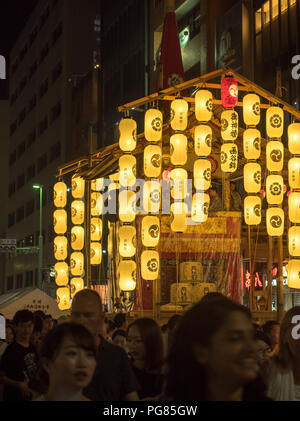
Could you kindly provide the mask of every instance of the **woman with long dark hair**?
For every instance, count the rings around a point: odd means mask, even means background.
[[[266,400],[265,386],[258,376],[258,367],[256,358],[256,347],[250,311],[245,307],[225,298],[221,300],[201,301],[185,313],[175,332],[168,359],[168,372],[165,393],[166,397],[175,400],[218,401]]]
[[[149,318],[139,318],[129,325],[127,332],[127,345],[133,370],[139,384],[138,394],[140,399],[143,399],[158,396],[162,392],[163,376],[162,372],[163,360],[163,346],[161,330],[158,324],[153,320]]]

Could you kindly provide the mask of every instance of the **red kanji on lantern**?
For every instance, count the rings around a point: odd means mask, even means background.
[[[251,286],[251,276],[248,270],[246,270],[245,277],[245,287],[249,290]]]
[[[221,96],[222,104],[224,108],[228,108],[235,107],[238,101],[238,84],[237,80],[230,76],[226,76],[228,77],[224,77],[221,83]]]

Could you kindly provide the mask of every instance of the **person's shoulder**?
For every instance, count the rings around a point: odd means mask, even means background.
[[[102,349],[107,352],[122,356],[123,354],[126,355],[127,355],[123,348],[112,343],[103,338],[101,338],[102,344],[100,347],[100,349]]]

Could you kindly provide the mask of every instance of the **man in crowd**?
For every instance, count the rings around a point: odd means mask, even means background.
[[[34,317],[32,312],[28,310],[21,310],[16,313],[13,320],[15,326],[16,340],[7,347],[1,359],[1,368],[4,376],[3,381],[4,385],[3,398],[6,401],[18,401],[31,400],[33,393],[29,386],[30,382],[35,380],[38,368],[38,357],[35,348],[31,345],[30,341],[34,326]]]
[[[103,311],[101,299],[99,295],[96,291],[88,289],[83,289],[76,294],[73,299],[71,317],[73,322],[79,323],[86,327],[92,334],[95,340],[98,350],[98,363],[92,381],[84,391],[85,396],[94,401],[102,401],[139,400],[137,393],[138,385],[130,364],[128,357],[123,349],[110,343],[104,339],[102,334],[105,315]]]
[[[45,315],[43,319],[43,328],[41,334],[41,338],[44,338],[49,331],[53,329],[54,325],[54,323],[51,315],[47,314],[49,315]]]
[[[243,210],[243,205],[242,200],[240,195],[236,190],[236,186],[234,182],[230,183],[230,209],[233,211],[237,211],[239,212]]]
[[[280,324],[276,321],[272,320],[268,320],[263,326],[263,331],[265,335],[269,338],[271,346],[271,352],[270,356],[274,355],[276,352],[278,348],[279,340],[280,328]]]
[[[208,212],[209,216],[214,213],[222,210],[222,201],[216,189],[217,188],[211,187],[208,191],[208,193],[210,197],[210,201],[209,210]]]

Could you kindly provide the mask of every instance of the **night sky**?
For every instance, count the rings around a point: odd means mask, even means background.
[[[0,99],[8,99],[9,65],[9,53],[28,19],[38,0],[2,0],[1,5],[0,39],[0,54],[5,57],[7,64],[7,81],[0,80]]]

